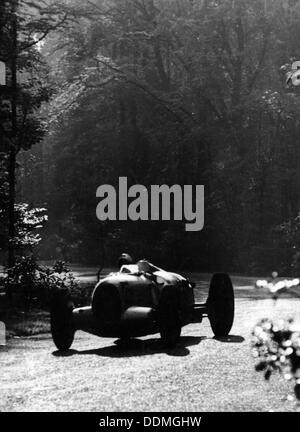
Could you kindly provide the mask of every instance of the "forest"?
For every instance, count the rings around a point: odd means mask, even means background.
[[[300,60],[300,0],[86,0],[42,1],[12,0],[0,3],[0,58],[6,65],[6,85],[0,86],[0,257],[3,265],[13,266],[18,256],[34,254],[40,260],[61,259],[68,262],[113,266],[121,252],[130,252],[136,259],[145,258],[171,269],[195,270],[200,272],[223,271],[261,275],[275,270],[284,275],[300,274],[300,122],[300,91],[286,86],[286,75],[294,61]],[[99,221],[96,216],[97,199],[96,190],[101,184],[118,185],[119,177],[127,177],[129,185],[205,185],[205,221],[203,231],[185,232],[185,221]]]

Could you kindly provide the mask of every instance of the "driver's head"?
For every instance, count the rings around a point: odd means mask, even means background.
[[[124,265],[128,264],[132,264],[133,263],[133,259],[132,258],[129,254],[125,253],[122,253],[121,256],[120,256],[118,261],[119,267],[120,268]]]

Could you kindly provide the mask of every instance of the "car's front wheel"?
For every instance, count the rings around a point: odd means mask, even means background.
[[[228,335],[232,327],[234,318],[234,295],[233,286],[229,275],[222,273],[218,273],[213,276],[210,285],[209,293],[207,301],[208,316],[213,332],[216,337],[224,337]]]
[[[74,304],[70,295],[67,290],[62,289],[56,292],[53,297],[51,304],[50,320],[51,326],[51,331],[53,340],[58,350],[65,351],[69,349],[73,343],[75,330],[74,331],[73,323],[72,312],[74,308]]]

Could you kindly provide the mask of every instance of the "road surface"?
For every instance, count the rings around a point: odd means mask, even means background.
[[[236,318],[230,337],[222,341],[214,339],[207,318],[200,324],[192,324],[183,329],[181,341],[177,348],[167,350],[160,343],[159,334],[134,340],[126,349],[115,344],[115,339],[98,338],[78,331],[71,351],[66,354],[57,352],[49,335],[10,339],[6,347],[0,348],[0,411],[271,411],[293,411],[296,405],[287,398],[293,386],[281,378],[275,377],[269,382],[265,382],[261,374],[254,371],[254,361],[251,355],[250,344],[250,336],[252,328],[261,317],[284,317],[293,316],[300,320],[300,299],[286,298],[278,301],[275,307],[271,299],[254,300],[242,293],[248,292],[244,286],[236,286]]]

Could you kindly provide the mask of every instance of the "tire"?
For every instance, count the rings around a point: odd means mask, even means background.
[[[228,335],[232,327],[234,318],[234,295],[233,286],[229,275],[222,273],[218,273],[212,276],[207,302],[208,316],[213,333],[217,337],[224,337]]]
[[[59,290],[54,294],[51,304],[51,310],[50,317],[52,338],[58,350],[63,351],[67,351],[71,346],[73,342],[75,330],[73,324],[72,312],[74,308],[74,304],[72,300],[70,295],[67,290]]]
[[[163,289],[160,299],[158,309],[158,322],[161,339],[163,343],[166,347],[174,347],[178,341],[180,337],[181,333],[181,324],[180,313],[179,294],[174,287],[167,287]]]

